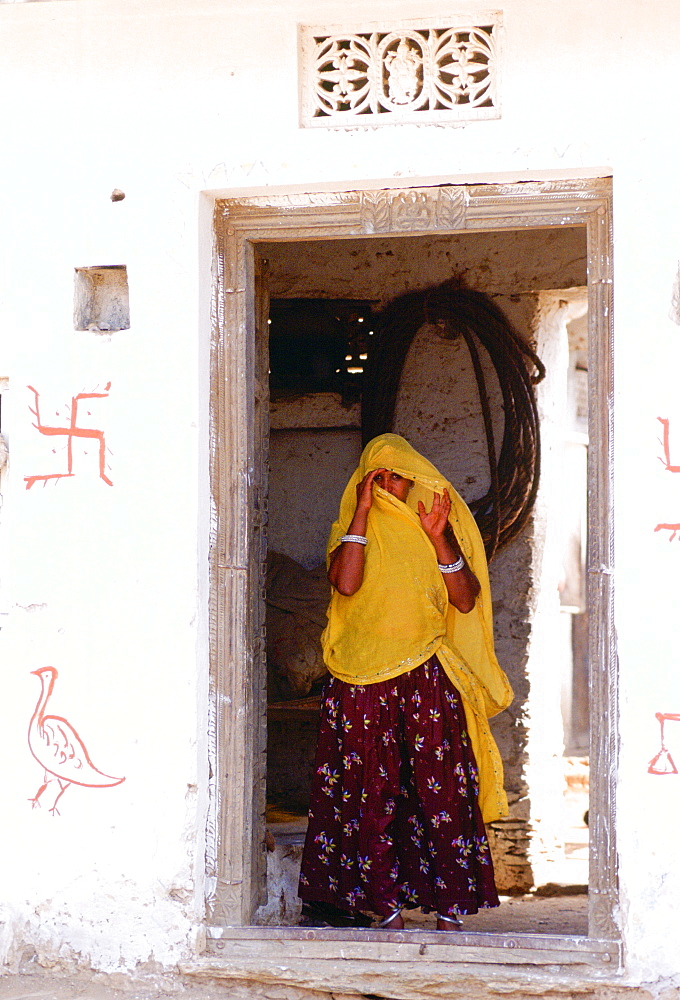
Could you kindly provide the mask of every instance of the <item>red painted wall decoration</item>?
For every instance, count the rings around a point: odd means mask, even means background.
[[[680,721],[680,714],[656,712],[656,717],[660,726],[660,750],[648,764],[648,773],[658,775],[677,774],[678,770],[672,757],[665,744],[664,729],[666,721]],[[673,464],[671,460],[670,437],[670,419],[657,417],[663,428],[663,435],[660,441],[663,451],[663,457],[659,457],[666,470],[672,473],[680,473],[680,465]],[[680,523],[670,523],[664,522],[656,525],[655,532],[665,530],[670,532],[669,541],[673,541],[680,530]]]
[[[650,762],[648,766],[648,773],[658,775],[677,774],[678,770],[665,744],[664,733],[665,721],[680,721],[680,714],[674,713],[656,713],[656,717],[660,725],[660,741],[661,747],[659,751],[656,755]]]
[[[28,742],[31,753],[44,770],[43,782],[31,800],[34,808],[40,805],[41,797],[51,785],[56,793],[49,810],[52,815],[59,815],[57,804],[69,786],[74,784],[89,788],[106,788],[121,784],[126,779],[113,777],[102,772],[93,763],[82,739],[68,720],[60,716],[46,714],[47,704],[53,692],[58,673],[54,667],[48,666],[31,672],[41,681],[41,691],[29,726]]]
[[[680,465],[675,465],[671,463],[670,448],[670,419],[658,417],[658,421],[663,425],[663,436],[660,440],[663,450],[663,456],[660,460],[668,472],[675,473],[680,472]],[[670,523],[664,522],[656,525],[655,532],[664,530],[670,532],[669,541],[673,541],[680,531],[680,522],[676,523]]]
[[[33,386],[26,386],[34,395],[34,407],[29,407],[36,420],[33,425],[43,436],[66,437],[67,461],[66,471],[25,477],[26,489],[30,489],[38,481],[45,483],[51,479],[57,480],[74,476],[73,461],[73,441],[77,438],[97,441],[99,466],[99,477],[110,486],[114,485],[106,473],[106,448],[104,430],[79,426],[78,421],[78,404],[84,400],[105,398],[109,396],[110,381],[102,392],[83,392],[71,397],[69,422],[63,426],[54,426],[43,423],[40,416],[39,393]]]

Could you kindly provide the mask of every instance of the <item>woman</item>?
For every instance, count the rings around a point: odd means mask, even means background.
[[[307,908],[345,913],[347,921],[361,923],[362,910],[372,911],[381,918],[379,925],[394,930],[403,928],[402,906],[436,912],[440,931],[460,926],[459,915],[499,904],[484,824],[507,814],[500,758],[486,719],[508,706],[513,695],[494,655],[488,577],[483,544],[472,515],[460,497],[431,464],[398,435],[384,434],[369,442],[345,491],[328,546],[328,574],[333,590],[322,641],[325,662],[331,675],[324,694],[308,827],[298,891]]]

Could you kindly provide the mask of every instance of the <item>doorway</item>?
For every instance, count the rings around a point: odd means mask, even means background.
[[[611,378],[608,241],[609,183],[605,181],[372,191],[217,203],[218,271],[213,376],[216,404],[213,428],[213,479],[217,508],[213,569],[213,624],[212,674],[216,700],[215,732],[212,750],[212,809],[208,840],[209,920],[215,924],[249,924],[263,899],[264,815],[264,707],[262,693],[265,659],[262,594],[266,571],[266,465],[269,412],[266,347],[272,275],[285,286],[285,298],[331,298],[334,290],[325,278],[303,288],[290,269],[310,275],[309,255],[332,249],[331,260],[356,266],[361,247],[393,271],[397,247],[414,259],[409,243],[420,241],[419,261],[429,260],[426,285],[436,283],[438,265],[455,266],[454,242],[483,241],[488,259],[504,240],[520,246],[544,233],[555,244],[578,236],[582,249],[573,256],[587,265],[590,324],[590,389],[591,407],[590,520],[599,530],[590,534],[588,606],[591,622],[589,647],[594,665],[590,695],[609,721],[615,692],[608,575],[596,569],[611,565],[609,392]],[[611,788],[604,776],[593,792],[591,807],[592,859],[590,919],[591,937],[616,937],[611,912],[617,883],[612,868]],[[612,765],[613,733],[597,731],[590,754]],[[375,299],[375,272],[368,287],[356,281],[343,299]],[[514,740],[522,724],[521,713],[508,719],[508,732],[497,734],[501,743]],[[508,310],[520,313],[528,301],[506,290]],[[476,477],[469,467],[448,473],[457,484]],[[522,750],[506,754],[511,765],[523,766]],[[502,588],[494,593],[497,610],[505,611]],[[406,269],[400,281],[423,281]],[[422,449],[445,467],[431,445]],[[423,431],[432,443],[433,422]],[[510,580],[513,572],[500,562],[500,568]],[[231,810],[224,806],[227,781]],[[267,284],[261,280],[263,268],[270,272]],[[231,464],[225,463],[225,447],[230,448]]]
[[[566,814],[576,794],[572,734],[560,725],[560,706],[570,727],[573,652],[569,627],[583,608],[576,609],[574,561],[557,554],[564,509],[579,511],[586,503],[586,478],[564,477],[564,460],[550,461],[563,435],[565,455],[571,457],[573,410],[570,378],[577,361],[568,339],[569,322],[587,312],[585,227],[553,229],[262,244],[257,251],[267,263],[269,294],[270,433],[267,614],[268,715],[267,828],[270,835],[268,902],[254,917],[259,924],[298,924],[297,868],[303,843],[318,717],[319,689],[325,674],[319,639],[330,594],[324,564],[326,540],[344,485],[357,464],[362,445],[361,397],[372,391],[363,378],[372,361],[376,320],[383,306],[456,277],[468,289],[483,291],[528,346],[540,339],[551,366],[538,395],[547,446],[538,505],[519,536],[490,563],[498,655],[518,695],[512,708],[493,722],[504,760],[511,815],[491,827],[499,892],[512,900],[551,887],[551,902],[531,908],[536,928],[587,931],[587,794],[578,796],[581,817]],[[491,485],[482,407],[469,350],[462,339],[450,340],[423,316],[401,374],[393,427],[433,461],[469,503],[485,495]],[[503,403],[497,372],[481,349],[497,454],[503,434]],[[465,920],[468,927],[493,925],[493,913]],[[578,503],[558,504],[568,482]],[[577,761],[587,776],[587,744]],[[551,925],[546,907],[560,914]],[[587,373],[587,357],[577,360]],[[565,586],[561,566],[569,569]]]

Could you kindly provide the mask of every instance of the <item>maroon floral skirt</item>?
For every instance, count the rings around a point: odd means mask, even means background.
[[[499,905],[488,841],[478,804],[478,775],[460,698],[435,656],[422,665],[389,681],[360,686],[330,678],[324,691],[308,825],[298,892],[303,901],[329,903],[348,912],[367,910],[386,917],[399,905],[452,916]]]

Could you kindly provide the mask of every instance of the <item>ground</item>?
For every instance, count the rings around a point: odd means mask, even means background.
[[[169,997],[178,1000],[225,1000],[233,995],[228,986],[186,984],[180,975],[155,976],[140,978],[121,974],[109,975],[84,972],[63,972],[36,967],[26,969],[20,973],[0,975],[0,1000],[162,1000]]]

